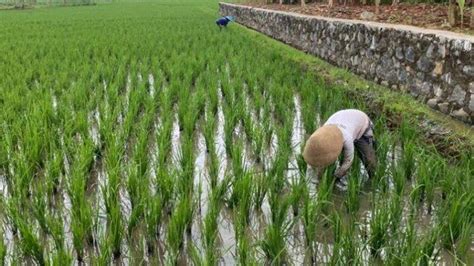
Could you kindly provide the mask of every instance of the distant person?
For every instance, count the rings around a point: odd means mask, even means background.
[[[307,141],[304,148],[303,155],[305,162],[310,165],[313,169],[321,171],[336,161],[343,150],[343,161],[339,167],[335,172],[336,182],[340,183],[342,178],[346,176],[353,162],[354,154],[354,150],[356,150],[366,169],[370,177],[373,177],[376,169],[376,158],[374,141],[373,124],[370,119],[363,111],[353,109],[339,111],[330,116],[323,126],[316,130]]]
[[[229,24],[228,23],[235,20],[233,16],[225,16],[223,17],[222,17],[216,20],[216,24],[218,25],[221,30],[223,28],[221,27],[225,27]]]

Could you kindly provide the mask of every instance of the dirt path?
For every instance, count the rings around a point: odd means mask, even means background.
[[[464,13],[463,28],[460,23],[453,27],[449,26],[448,22],[448,6],[439,4],[412,4],[402,3],[396,6],[388,5],[380,6],[380,11],[378,15],[375,14],[377,8],[373,5],[368,6],[356,5],[340,5],[330,8],[326,4],[316,3],[310,3],[303,7],[296,5],[262,4],[247,4],[252,6],[269,9],[299,13],[308,15],[312,15],[346,19],[353,19],[374,21],[386,23],[409,25],[433,29],[440,29],[474,35],[474,29],[469,27],[470,17],[472,13],[467,6]]]

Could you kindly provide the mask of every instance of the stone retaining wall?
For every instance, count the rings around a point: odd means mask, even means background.
[[[474,36],[463,35],[450,32],[424,29],[408,26],[404,26],[354,20],[335,19],[268,10],[224,3],[220,3],[220,14],[235,16],[237,22],[243,25],[317,56],[337,66],[349,69],[367,79],[373,80],[394,90],[407,91],[420,100],[437,110],[470,124],[474,124]]]

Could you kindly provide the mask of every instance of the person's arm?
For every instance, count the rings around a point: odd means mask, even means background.
[[[344,152],[344,156],[343,161],[339,168],[337,169],[335,173],[335,177],[340,178],[341,178],[346,175],[352,164],[354,157],[354,146],[353,142],[345,142],[343,148]]]

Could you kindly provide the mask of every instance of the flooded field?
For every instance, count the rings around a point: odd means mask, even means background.
[[[376,130],[378,164],[375,178],[370,179],[358,158],[343,185],[335,185],[333,164],[318,178],[302,159],[301,152],[307,137],[335,111],[346,108],[358,108],[368,112],[368,106],[347,96],[342,87],[327,83],[278,51],[253,40],[246,30],[236,26],[220,31],[214,24],[217,6],[215,1],[174,1],[158,0],[138,3],[125,2],[88,7],[60,8],[1,13],[0,28],[8,29],[1,33],[0,78],[0,224],[0,262],[5,265],[109,265],[186,265],[305,265],[328,264],[333,265],[472,264],[474,258],[473,223],[474,208],[472,151],[466,150],[460,158],[449,158],[422,144],[415,125],[402,122],[398,128],[388,128],[385,113],[372,117]]]

